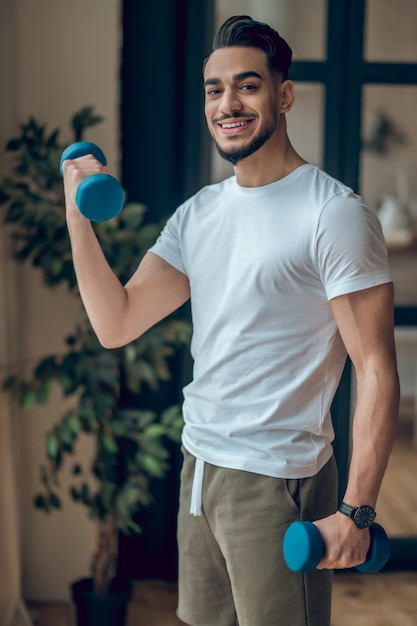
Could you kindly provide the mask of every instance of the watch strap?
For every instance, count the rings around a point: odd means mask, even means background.
[[[338,510],[345,515],[352,519],[353,519],[354,513],[356,511],[357,507],[355,507],[348,505],[345,502],[341,501],[340,505]]]

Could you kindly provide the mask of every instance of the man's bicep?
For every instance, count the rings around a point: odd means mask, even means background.
[[[394,309],[393,286],[391,282],[336,297],[329,302],[331,306],[341,337],[356,369],[360,370],[371,359],[395,360],[394,327]]]
[[[144,257],[132,277],[125,286],[128,296],[130,313],[134,325],[136,320],[141,320],[141,326],[150,327],[177,309],[190,298],[190,290],[188,277],[156,254],[148,252]]]

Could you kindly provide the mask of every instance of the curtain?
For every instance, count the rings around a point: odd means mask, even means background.
[[[20,533],[18,503],[18,474],[15,462],[15,439],[12,418],[12,411],[10,399],[5,393],[0,390],[0,626],[30,626],[32,623],[27,610],[21,598],[21,572]],[[4,380],[10,360],[11,362],[15,317],[12,313],[14,302],[13,292],[12,269],[10,262],[6,257],[4,228],[0,233],[0,381]]]
[[[161,4],[152,0],[137,2],[123,0],[123,40],[121,78],[121,93],[122,183],[130,201],[144,203],[147,208],[147,216],[152,222],[168,216],[180,203],[210,181],[211,140],[204,117],[202,79],[203,61],[211,45],[214,16],[214,2],[206,0],[163,0],[163,18],[161,22]],[[152,488],[154,502],[152,506],[142,511],[138,520],[144,532],[140,535],[132,537],[120,536],[119,571],[129,578],[154,578],[175,579],[177,575],[176,526],[179,479],[182,456],[179,447],[173,448],[170,460],[171,470],[163,480],[156,480]],[[178,358],[172,372],[174,377],[157,396],[168,404],[182,401],[181,389],[191,376],[191,363],[188,353]],[[143,99],[142,84],[146,84],[152,100],[152,114],[159,124],[144,125],[143,120],[149,116],[149,99]]]
[[[6,402],[2,400],[0,404],[0,626],[28,626],[32,623],[26,608],[20,596],[20,586],[21,574],[19,540],[19,532],[15,478],[13,464],[13,451],[10,423],[10,416],[7,410]]]

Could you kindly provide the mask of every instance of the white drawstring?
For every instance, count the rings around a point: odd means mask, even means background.
[[[192,489],[190,510],[190,514],[196,516],[200,516],[202,513],[202,491],[203,487],[204,467],[204,462],[201,458],[196,458],[194,474]]]

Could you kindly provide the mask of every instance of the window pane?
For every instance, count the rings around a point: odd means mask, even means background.
[[[368,0],[366,5],[365,38],[365,57],[366,61],[389,62],[417,62],[417,38],[416,34],[417,18],[417,0]]]
[[[293,51],[293,60],[325,60],[326,54],[327,0],[281,0],[216,0],[216,26],[218,27],[224,20],[233,15],[249,15],[255,19],[269,24],[274,28],[287,40]]]
[[[295,83],[296,99],[293,107],[287,115],[287,127],[290,140],[296,151],[306,160],[311,163],[323,168],[324,113],[324,99],[325,89],[323,85],[318,83]]]
[[[381,85],[369,85],[364,87],[363,95],[362,148],[360,166],[360,181],[361,193],[367,203],[377,209],[384,231],[390,256],[396,290],[396,304],[417,304],[417,120],[417,86]]]

